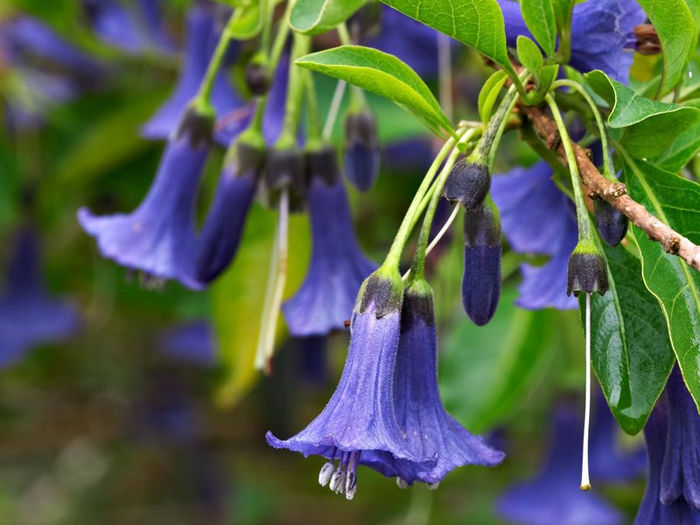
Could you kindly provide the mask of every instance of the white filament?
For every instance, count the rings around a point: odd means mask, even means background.
[[[281,306],[283,293],[286,281],[288,261],[288,234],[289,212],[289,198],[288,191],[286,188],[281,191],[279,205],[278,223],[274,243],[266,294],[261,319],[260,332],[256,352],[255,368],[269,372],[270,361],[274,351],[274,342],[279,312]]]
[[[322,137],[325,142],[329,141],[335,124],[345,90],[346,86],[346,82],[342,80],[339,80],[336,86],[324,126],[322,134]]]
[[[453,116],[452,79],[451,56],[451,39],[445,34],[438,32],[437,36],[438,40],[438,59],[439,79],[440,103],[448,119],[452,120]]]
[[[429,244],[426,250],[426,258],[434,248],[437,245],[447,232],[456,218],[459,212],[460,208],[459,206],[455,206],[451,214],[444,224],[440,230]],[[403,281],[407,279],[411,272],[409,268],[402,277]]]
[[[590,293],[586,293],[585,328],[585,353],[586,365],[585,408],[583,438],[583,446],[582,467],[580,488],[585,491],[590,490],[591,486],[590,484],[588,458],[589,430],[590,415],[591,395],[591,348],[590,319]]]

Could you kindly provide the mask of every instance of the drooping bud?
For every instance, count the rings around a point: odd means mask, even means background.
[[[196,107],[194,104],[190,104],[183,115],[175,133],[175,138],[178,139],[186,135],[189,137],[190,144],[195,148],[211,146],[213,141],[213,131],[215,118],[213,112],[205,109]]]
[[[464,221],[464,273],[462,283],[462,298],[464,309],[472,321],[479,326],[487,324],[493,316],[496,310],[500,294],[501,280],[501,233],[500,222],[495,207],[487,203],[474,210],[466,210]]]
[[[289,193],[290,211],[296,212],[303,211],[307,184],[303,152],[295,148],[291,149],[274,149],[270,150],[268,155],[265,179],[265,187],[269,204],[274,206],[277,202],[282,189],[287,189]]]
[[[345,122],[345,172],[348,179],[361,191],[365,191],[371,187],[378,173],[379,167],[379,145],[376,120],[372,112],[367,109],[347,114]]]
[[[624,214],[612,206],[606,200],[595,200],[594,205],[596,224],[599,232],[604,241],[611,246],[617,246],[625,236],[628,228],[628,219]]]
[[[609,288],[608,282],[607,267],[605,258],[591,241],[579,241],[569,259],[568,266],[567,293],[569,296],[573,292],[575,296],[580,292],[590,293],[597,292],[603,295]]]
[[[491,179],[488,167],[484,164],[471,161],[467,159],[463,159],[455,164],[447,179],[442,193],[449,202],[457,202],[468,210],[476,209],[480,207],[489,191]]]
[[[266,94],[270,86],[270,74],[263,55],[258,54],[248,63],[245,69],[245,82],[251,94],[255,96],[261,96]]]

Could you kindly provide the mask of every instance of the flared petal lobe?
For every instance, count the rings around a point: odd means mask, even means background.
[[[532,525],[554,525],[619,524],[623,523],[621,514],[593,492],[580,490],[581,440],[582,427],[579,415],[573,410],[567,407],[559,407],[554,414],[554,430],[549,452],[543,468],[539,474],[531,480],[517,484],[507,491],[497,503],[497,509],[500,515],[514,523]]]
[[[161,279],[174,279],[193,289],[200,289],[204,285],[194,277],[195,258],[197,251],[197,239],[195,231],[194,216],[198,184],[208,155],[208,148],[202,145],[195,147],[191,142],[189,134],[185,133],[179,138],[172,139],[167,145],[156,177],[148,193],[140,205],[131,214],[120,214],[98,217],[85,208],[79,209],[78,218],[84,230],[96,238],[100,251],[104,257],[110,258],[122,265]]]
[[[395,373],[394,392],[395,410],[399,428],[408,446],[416,455],[436,458],[436,464],[427,470],[416,464],[383,454],[371,454],[376,463],[375,468],[386,475],[399,477],[405,485],[418,481],[430,484],[439,483],[449,472],[458,467],[471,464],[489,466],[495,466],[503,460],[505,454],[492,448],[480,437],[472,435],[447,413],[442,403],[438,389],[437,362],[437,344],[432,295],[426,282],[422,281],[405,292],[401,320],[401,332]]]
[[[338,172],[334,150],[326,150],[310,154],[311,182],[307,197],[312,231],[312,249],[311,262],[306,278],[297,293],[283,305],[283,311],[291,333],[296,336],[319,335],[342,329],[351,317],[356,298],[362,282],[376,267],[362,254],[355,237],[349,205],[343,181]]]

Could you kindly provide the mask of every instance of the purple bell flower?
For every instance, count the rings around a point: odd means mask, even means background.
[[[445,410],[439,395],[437,376],[437,342],[432,293],[427,281],[415,281],[405,290],[401,318],[401,332],[394,381],[394,395],[395,411],[399,427],[411,450],[421,456],[438,458],[436,464],[428,469],[385,453],[370,453],[366,460],[375,460],[373,467],[387,476],[396,476],[401,487],[419,481],[432,485],[439,483],[449,472],[458,467],[471,464],[489,466],[495,466],[503,460],[505,454],[490,447],[482,438],[471,434]]]
[[[164,333],[160,340],[161,351],[165,355],[179,361],[207,366],[212,366],[214,362],[216,353],[214,335],[209,324],[204,321],[194,321],[181,324]]]
[[[299,452],[305,456],[319,455],[329,459],[319,473],[319,482],[324,486],[329,484],[331,489],[352,499],[357,491],[356,471],[359,464],[367,464],[375,469],[377,455],[383,454],[408,463],[414,463],[416,469],[428,470],[437,463],[435,457],[423,458],[416,456],[407,439],[401,435],[394,410],[394,376],[401,325],[402,284],[397,271],[389,273],[380,269],[369,277],[363,285],[351,322],[351,339],[346,363],[338,386],[325,408],[304,430],[287,440],[281,440],[268,432],[265,438],[271,446]]]
[[[62,340],[70,336],[77,330],[79,323],[78,315],[74,308],[64,303],[47,297],[40,273],[39,247],[36,233],[31,227],[24,227],[18,231],[13,253],[8,264],[5,290],[0,299],[0,367],[5,367],[17,361],[25,352],[38,344]]]
[[[632,49],[627,50],[630,41],[637,41],[633,38],[635,26],[644,23],[646,16],[635,0],[589,0],[574,6],[571,25],[571,52],[570,65],[584,73],[596,69],[600,69],[616,80],[625,83],[629,82],[629,72],[633,59]],[[509,0],[498,0],[504,15],[507,44],[515,48],[518,35],[524,35],[533,38],[522,17],[519,4]]]
[[[215,26],[215,13],[212,8],[202,5],[196,5],[189,13],[187,19],[187,35],[184,60],[181,74],[174,92],[151,119],[142,128],[142,135],[147,138],[157,140],[169,138],[175,131],[190,101],[196,94],[218,40],[218,36]],[[220,71],[214,82],[211,99],[217,118],[224,117],[244,104],[233,90],[227,79],[224,71]],[[215,139],[222,144],[228,146],[234,130],[227,128],[226,133],[217,131]],[[236,128],[242,128],[242,123]]]
[[[199,140],[198,131],[189,128],[187,116],[178,136],[170,140],[165,150],[155,179],[148,193],[140,205],[131,213],[96,217],[86,208],[80,208],[78,218],[84,230],[97,239],[100,251],[104,257],[113,259],[121,265],[137,270],[159,279],[176,279],[189,288],[202,289],[203,283],[195,278],[195,262],[198,244],[195,228],[195,212],[197,189],[209,151],[207,140]]]
[[[309,153],[308,159],[311,182],[307,197],[311,223],[313,247],[310,266],[305,280],[295,295],[284,303],[283,312],[291,334],[295,336],[320,335],[342,329],[351,317],[356,298],[362,282],[376,267],[362,253],[356,242],[349,205],[343,181],[338,171],[335,151],[329,147]]]
[[[549,262],[540,267],[525,263],[520,267],[524,278],[519,288],[520,294],[515,303],[522,308],[535,309],[550,307],[561,309],[577,309],[578,304],[574,297],[567,297],[567,268],[569,256],[576,245],[578,237],[574,206],[551,179],[551,169],[543,160],[528,168],[515,168],[509,172],[492,178],[491,195],[501,214],[501,228],[514,252],[552,256]]]
[[[644,428],[644,433],[648,462],[648,473],[647,484],[643,498],[635,520],[635,525],[700,525],[700,510],[690,502],[681,494],[673,501],[663,502],[664,495],[669,496],[668,486],[664,487],[669,480],[664,480],[664,470],[669,469],[666,465],[667,461],[673,463],[678,459],[671,457],[674,453],[670,448],[678,444],[673,441],[693,436],[678,436],[679,428],[674,428],[678,423],[677,416],[671,416],[670,411],[671,396],[670,389],[676,387],[670,383],[677,381],[670,378],[665,392],[658,401]],[[697,467],[697,459],[689,455],[686,460],[696,462],[687,466],[690,468]],[[696,424],[698,416],[696,411],[692,416],[692,424]],[[694,431],[694,438],[697,439],[697,431]]]
[[[507,491],[497,503],[497,510],[502,517],[515,523],[531,525],[583,525],[588,524],[605,525],[623,523],[619,512],[598,496],[590,491],[582,491],[579,487],[582,427],[578,413],[567,407],[561,407],[555,411],[553,435],[548,456],[541,472],[531,480],[516,485]]]
[[[265,151],[239,141],[236,145],[235,162],[226,162],[219,180],[215,195],[200,235],[199,249],[196,260],[195,273],[197,280],[209,283],[229,266],[238,248],[247,216],[255,194],[258,176],[264,161]]]

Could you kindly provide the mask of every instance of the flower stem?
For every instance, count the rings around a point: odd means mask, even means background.
[[[591,487],[589,475],[588,454],[591,399],[591,345],[590,322],[590,293],[586,293],[585,330],[585,353],[586,381],[584,427],[583,436],[583,445],[582,464],[581,481],[580,488],[585,491],[590,490]]]
[[[579,93],[586,102],[594,116],[599,132],[603,153],[604,164],[603,167],[603,175],[613,182],[617,182],[617,179],[614,175],[614,168],[609,148],[606,129],[600,111],[592,98],[579,83],[568,79],[561,79],[554,82],[552,86],[555,89],[562,86],[570,87]]]
[[[577,217],[579,241],[592,241],[593,238],[590,221],[582,190],[578,167],[572,146],[571,141],[560,111],[551,94],[546,94],[545,99],[551,111],[557,127],[564,149],[571,178],[573,188]]]
[[[308,70],[304,70],[304,75],[306,82],[306,98],[308,106],[309,116],[309,123],[307,137],[307,146],[312,147],[316,146],[322,141],[320,114],[315,85],[312,72]]]
[[[298,129],[302,106],[303,94],[303,88],[306,83],[302,74],[302,70],[293,64],[297,58],[307,54],[310,47],[310,40],[308,36],[295,32],[291,55],[290,56],[290,67],[284,119],[281,134],[275,146],[279,148],[292,148],[296,146]]]

